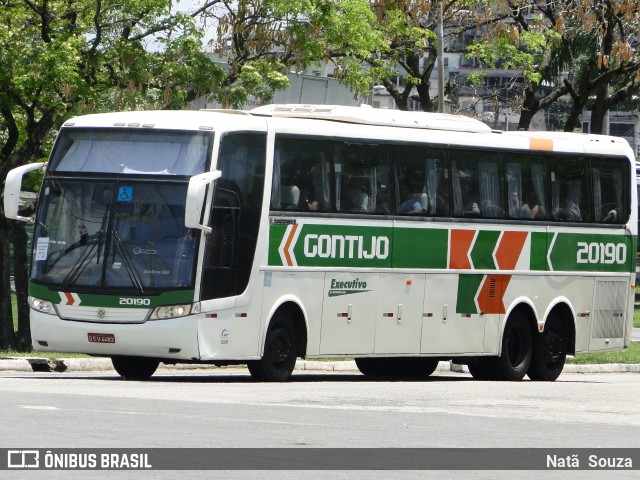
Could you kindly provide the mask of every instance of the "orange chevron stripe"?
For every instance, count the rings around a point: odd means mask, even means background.
[[[528,234],[527,232],[505,231],[502,235],[501,239],[495,254],[498,270],[514,270],[521,254]]]
[[[284,255],[288,266],[293,266],[293,262],[290,255],[290,247],[298,227],[298,223],[292,225],[292,228],[285,244],[284,249]]]
[[[511,276],[501,275],[487,275],[484,279],[479,292],[477,299],[479,311],[485,314],[505,314],[505,309],[503,299],[504,293],[510,280]]]
[[[75,302],[75,300],[71,293],[67,292],[63,292],[67,300],[66,306],[67,305],[73,305]]]
[[[476,230],[458,230],[452,229],[450,235],[450,249],[449,268],[454,269],[472,269],[471,265],[469,261],[468,254],[476,233]]]

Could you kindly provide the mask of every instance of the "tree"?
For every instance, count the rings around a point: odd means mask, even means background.
[[[265,102],[275,90],[287,86],[286,69],[294,65],[303,66],[326,57],[330,45],[339,44],[345,52],[371,50],[371,12],[367,15],[362,6],[368,7],[366,0],[284,0],[248,1],[202,0],[191,13],[175,12],[171,0],[0,0],[0,183],[4,181],[9,170],[19,165],[44,159],[61,124],[72,115],[116,109],[183,108],[187,102],[201,95],[213,95],[225,105],[239,107],[252,95]],[[24,268],[17,268],[15,278],[19,311],[17,337],[14,332],[9,291],[9,244],[3,241],[0,250],[0,348],[13,347],[28,349],[30,345],[26,289],[27,274]],[[202,30],[193,18],[201,16],[216,20],[225,53],[224,63],[214,62],[203,52]],[[0,238],[11,238],[19,265],[26,266],[25,235],[22,223],[7,221],[0,209]],[[226,50],[227,39],[232,47]]]
[[[375,15],[375,20],[369,27],[370,32],[382,38],[383,42],[379,48],[365,52],[343,52],[337,47],[330,54],[339,67],[339,79],[353,89],[362,93],[368,93],[375,84],[382,84],[392,97],[399,110],[408,110],[410,99],[416,100],[423,111],[435,111],[434,99],[430,91],[432,74],[436,65],[437,57],[437,41],[435,32],[437,25],[437,0],[418,2],[408,0],[371,0],[370,7]],[[443,0],[443,22],[446,27],[446,35],[453,38],[476,25],[477,11],[482,4],[482,0]]]
[[[509,9],[511,20],[494,29],[482,44],[472,46],[470,53],[475,55],[487,65],[494,65],[497,58],[508,59],[508,64],[524,70],[525,84],[519,128],[527,130],[534,114],[566,96],[571,99],[571,110],[564,127],[567,132],[575,129],[586,104],[593,100],[591,127],[592,133],[602,133],[604,117],[610,108],[630,98],[640,89],[640,52],[631,44],[637,37],[639,22],[637,2],[629,0],[574,0],[539,2],[524,0],[506,0],[502,7]]]
[[[385,48],[384,40],[377,30],[372,27],[376,20],[366,0],[242,0],[234,3],[220,2],[204,12],[204,18],[217,26],[217,35],[211,46],[221,63],[225,65],[228,75],[213,96],[220,104],[237,107],[247,102],[249,95],[268,101],[276,88],[285,88],[288,80],[281,74],[288,71],[301,72],[312,63],[333,61],[339,65],[338,77],[359,93],[369,93],[371,85],[354,78],[349,74],[351,60],[365,56]]]

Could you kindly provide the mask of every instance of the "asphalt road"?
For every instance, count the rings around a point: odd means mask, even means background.
[[[413,447],[438,448],[470,447],[567,448],[592,447],[624,448],[640,446],[640,417],[639,412],[640,374],[564,374],[554,383],[522,381],[517,383],[473,381],[467,373],[438,372],[426,382],[372,381],[352,372],[318,373],[296,372],[291,382],[283,384],[253,383],[245,369],[218,369],[203,371],[159,371],[150,382],[124,382],[112,373],[0,373],[0,448],[43,448],[272,447],[292,448]],[[404,478],[514,478],[514,472],[352,472],[181,472],[95,472],[91,473],[97,478]],[[2,478],[87,478],[83,472],[31,472]],[[580,478],[638,478],[637,472],[582,472]],[[575,472],[553,472],[553,478],[575,478]],[[541,472],[529,472],[516,478],[540,478]]]

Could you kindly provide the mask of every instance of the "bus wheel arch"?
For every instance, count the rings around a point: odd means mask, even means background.
[[[531,380],[540,381],[555,381],[562,372],[566,359],[567,354],[575,354],[575,318],[573,312],[567,303],[561,302],[552,307],[546,318],[543,331],[538,333],[534,336],[532,361],[527,374]]]
[[[300,307],[295,302],[287,302],[278,307],[271,316],[265,332],[262,355],[260,360],[248,361],[247,366],[253,378],[260,381],[281,382],[289,380],[298,356],[304,356],[306,351],[307,333],[304,315]]]

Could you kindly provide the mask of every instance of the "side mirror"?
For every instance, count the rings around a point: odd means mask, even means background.
[[[206,192],[206,187],[221,176],[223,172],[215,170],[191,177],[189,182],[185,208],[185,226],[188,228],[193,228],[205,231],[207,233],[211,233],[211,228],[201,224],[202,214]]]
[[[10,171],[6,178],[4,193],[4,213],[7,218],[30,223],[34,223],[34,217],[23,217],[18,214],[20,203],[20,198],[23,176],[28,173],[45,167],[47,163],[32,163],[15,168]]]

